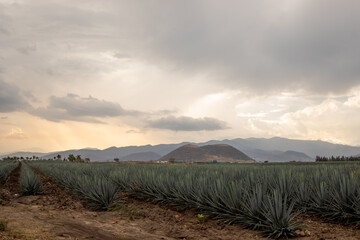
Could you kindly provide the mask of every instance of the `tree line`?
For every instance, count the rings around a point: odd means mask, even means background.
[[[90,158],[82,158],[81,155],[76,155],[76,156],[72,154],[68,155],[68,157],[62,159],[62,157],[59,153],[58,155],[53,157],[52,159],[47,159],[50,160],[60,160],[72,162],[86,163],[90,162]],[[11,156],[13,157],[8,156],[7,157],[3,157],[2,160],[6,161],[19,160],[39,160],[40,158],[36,156],[30,157],[23,157]]]
[[[327,157],[316,156],[316,162],[320,162],[335,161],[360,161],[360,156],[353,156],[347,157],[343,156],[339,156],[333,157],[335,156]]]

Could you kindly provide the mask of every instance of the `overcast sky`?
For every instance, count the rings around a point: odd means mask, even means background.
[[[89,147],[103,148],[117,146],[199,141],[215,139],[277,136],[300,139],[319,139],[343,144],[360,145],[360,27],[360,0],[275,0],[271,1],[235,0],[161,0],[106,0],[62,1],[42,0],[0,0],[0,152],[23,151],[50,151]]]

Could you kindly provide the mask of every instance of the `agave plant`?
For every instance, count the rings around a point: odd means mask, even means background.
[[[287,198],[286,196],[283,198],[281,193],[275,190],[270,197],[266,199],[264,206],[264,215],[266,220],[263,222],[261,230],[266,237],[273,238],[287,238],[296,236],[296,230],[300,230],[301,226],[299,221],[295,221],[294,218],[299,214],[293,212],[294,202],[287,206]]]
[[[42,191],[42,185],[40,180],[36,174],[31,170],[27,164],[22,164],[20,178],[20,184],[21,194],[24,195],[37,195],[41,193]]]
[[[118,202],[119,200],[117,189],[113,183],[105,179],[94,177],[92,178],[86,177],[82,179],[81,196],[94,208],[98,210],[105,210],[109,206]]]

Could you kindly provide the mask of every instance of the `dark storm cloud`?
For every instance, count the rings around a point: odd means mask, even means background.
[[[33,45],[31,45],[20,47],[17,49],[19,52],[25,55],[29,55],[32,51],[33,52],[37,50],[37,48],[35,44]]]
[[[169,116],[154,120],[148,121],[148,127],[153,128],[162,129],[166,129],[176,131],[200,131],[204,130],[208,131],[217,130],[227,129],[228,128],[226,123],[217,119],[208,117],[202,118],[195,118],[182,116],[180,117]]]
[[[0,112],[7,112],[22,111],[29,108],[29,105],[26,100],[23,93],[19,88],[0,79]]]
[[[226,87],[236,87],[257,92],[263,92],[275,90],[292,90],[301,88],[314,92],[324,93],[345,91],[360,84],[360,31],[358,27],[360,23],[360,16],[357,12],[360,8],[360,2],[355,0],[343,2],[333,0],[307,1],[214,1],[200,0],[198,1],[153,1],[144,5],[138,1],[126,2],[129,13],[125,15],[127,21],[132,22],[132,16],[139,17],[139,21],[132,25],[136,33],[142,32],[141,39],[135,39],[133,47],[141,47],[145,48],[144,52],[153,63],[172,63],[178,70],[193,73],[209,72],[211,77],[207,78]]]
[[[220,85],[224,88],[239,88],[253,92],[268,92],[299,89],[322,93],[345,91],[360,84],[360,31],[358,27],[360,23],[360,2],[356,0],[341,1],[333,0],[305,1],[298,0],[286,1],[281,0],[269,1],[228,1],[206,0],[162,1],[158,0],[148,1],[101,1],[89,0],[86,4],[72,1],[51,2],[43,0],[36,0],[12,5],[0,4],[1,22],[0,29],[11,29],[20,36],[15,39],[3,35],[2,48],[13,48],[27,55],[31,49],[24,47],[24,43],[39,42],[38,51],[42,51],[42,46],[50,43],[52,47],[48,49],[49,62],[57,63],[64,50],[60,46],[68,43],[70,52],[81,55],[63,66],[64,73],[77,66],[88,66],[90,60],[82,56],[88,52],[113,52],[115,58],[125,59],[131,58],[157,65],[171,71],[177,71],[190,75],[207,73],[206,81]],[[78,71],[87,72],[91,70],[101,72],[109,65],[96,62],[89,67],[77,67]],[[171,77],[163,81],[172,81]],[[42,63],[47,61],[41,58]]]
[[[5,28],[0,25],[0,34],[8,34],[9,33]]]
[[[52,96],[48,106],[44,108],[39,108],[33,111],[32,114],[41,117],[50,121],[54,121],[56,122],[64,120],[80,121],[89,122],[96,122],[98,123],[103,122],[97,118],[128,116],[136,116],[142,113],[136,111],[126,110],[122,108],[119,104],[102,100],[97,99],[92,97],[84,98],[74,94],[69,94],[64,97],[60,97]]]

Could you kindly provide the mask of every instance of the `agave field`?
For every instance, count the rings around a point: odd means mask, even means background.
[[[360,164],[352,163],[260,164],[168,165],[160,165],[148,164],[144,165],[112,164],[92,164],[72,163],[60,161],[32,161],[30,165],[49,177],[69,191],[87,201],[89,205],[97,209],[106,209],[121,201],[119,197],[119,192],[123,192],[140,199],[187,209],[192,209],[205,216],[232,224],[239,224],[247,228],[257,230],[270,238],[286,238],[296,236],[295,230],[301,229],[301,222],[297,219],[298,214],[306,213],[315,215],[325,219],[354,224],[358,224],[360,220]]]

